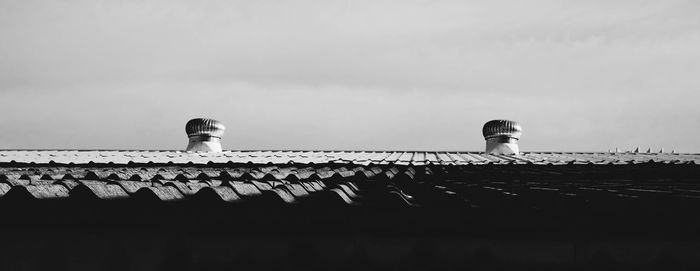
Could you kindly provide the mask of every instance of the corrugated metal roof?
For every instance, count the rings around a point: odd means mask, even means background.
[[[573,202],[595,201],[608,202],[607,198],[639,198],[661,203],[658,199],[700,199],[699,167],[694,164],[681,164],[675,163],[597,165],[570,163],[554,166],[535,164],[511,166],[520,160],[506,160],[514,157],[485,156],[492,161],[503,158],[495,166],[451,165],[404,165],[400,164],[367,166],[347,164],[304,165],[300,164],[237,164],[177,165],[173,164],[129,165],[105,164],[65,165],[5,165],[0,168],[0,198],[48,199],[83,198],[114,200],[135,198],[156,201],[180,201],[192,198],[206,198],[229,202],[259,199],[269,202],[295,203],[300,202],[314,202],[368,205],[380,204],[418,206],[448,205],[453,206],[500,206],[503,201],[514,202],[545,208]],[[555,199],[556,204],[537,201],[538,199]],[[401,156],[417,157],[412,153],[401,153]]]
[[[290,163],[303,164],[350,163],[362,165],[376,164],[383,165],[391,164],[406,165],[472,165],[495,164],[534,164],[538,165],[559,164],[633,164],[649,162],[675,164],[691,163],[700,164],[700,154],[650,153],[566,152],[526,152],[519,156],[505,155],[492,155],[481,152],[451,152],[361,151],[356,152],[340,151],[226,151],[219,153],[195,153],[179,151],[117,150],[88,151],[72,150],[1,150],[0,155],[0,163],[7,163],[11,162],[45,164],[51,163],[66,164],[108,163],[121,164],[138,163],[209,164],[242,163],[265,164],[285,164]]]

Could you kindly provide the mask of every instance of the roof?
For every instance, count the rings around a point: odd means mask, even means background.
[[[306,265],[325,270],[344,265],[351,269],[455,269],[474,266],[501,269],[548,269],[578,265],[617,267],[619,262],[673,264],[696,266],[700,203],[700,155],[660,153],[525,153],[521,156],[491,155],[478,152],[356,152],[322,151],[228,151],[212,154],[171,151],[32,151],[0,151],[0,214],[6,239],[0,244],[1,266],[10,271],[27,262],[72,267],[71,263],[105,262],[133,267],[166,262],[177,268],[190,263],[192,269],[246,267],[286,268]],[[644,251],[630,258],[629,251]]]
[[[521,198],[525,195],[546,195],[586,201],[591,197],[606,196],[636,198],[679,197],[689,199],[700,198],[700,183],[685,181],[686,176],[697,176],[700,154],[636,153],[526,153],[520,156],[487,154],[474,152],[364,152],[306,151],[228,151],[221,153],[189,153],[177,151],[1,151],[0,159],[0,196],[38,199],[87,198],[112,199],[147,198],[163,201],[175,201],[200,198],[229,202],[243,202],[260,199],[266,202],[294,203],[313,202],[337,203],[343,205],[457,206],[470,208],[488,206],[505,198]],[[547,208],[553,206],[533,206],[537,208]],[[668,178],[678,178],[670,183]],[[581,183],[583,179],[593,183]]]
[[[178,151],[118,150],[93,150],[89,151],[73,150],[2,150],[0,154],[0,163],[25,163],[46,164],[50,163],[63,164],[111,163],[116,164],[143,163],[170,164],[224,164],[228,163],[241,164],[249,163],[256,164],[285,164],[289,163],[302,164],[347,163],[362,165],[424,165],[428,164],[441,165],[524,164],[547,165],[568,164],[635,164],[652,162],[657,163],[677,164],[690,163],[700,164],[700,154],[656,153],[627,152],[621,153],[599,152],[525,152],[519,156],[486,154],[482,152],[424,152],[402,151],[226,151],[218,153],[197,153]]]

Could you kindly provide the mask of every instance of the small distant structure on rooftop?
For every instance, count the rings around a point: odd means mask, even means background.
[[[518,141],[522,133],[522,127],[520,123],[510,120],[491,120],[485,124],[482,130],[483,135],[486,141],[486,145],[485,152],[489,154],[495,154],[518,155],[520,154],[519,150]]]
[[[216,120],[207,118],[195,118],[187,122],[185,130],[189,138],[189,142],[185,151],[192,152],[222,152],[221,139],[224,135],[225,127],[222,123]]]

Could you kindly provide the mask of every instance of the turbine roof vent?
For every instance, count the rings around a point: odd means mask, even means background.
[[[203,136],[222,138],[224,134],[225,127],[222,123],[218,121],[213,119],[203,118],[195,118],[187,122],[185,129],[188,137]]]
[[[483,127],[482,133],[485,139],[497,137],[505,137],[519,139],[522,134],[522,127],[519,122],[508,120],[491,120],[486,123]]]
[[[486,141],[485,153],[492,154],[515,155],[520,155],[518,142],[522,134],[522,127],[518,122],[509,120],[490,120],[483,126],[482,133]]]
[[[185,131],[189,138],[189,143],[185,151],[200,152],[221,152],[222,149],[220,141],[224,134],[225,126],[217,120],[205,118],[198,118],[188,121],[185,127]]]

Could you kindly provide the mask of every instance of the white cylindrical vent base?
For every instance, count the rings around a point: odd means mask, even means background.
[[[196,136],[198,137],[191,137],[187,146],[186,151],[197,152],[222,152],[222,147],[219,138],[213,137],[204,138]]]
[[[510,138],[509,140],[505,140],[502,138],[497,137],[493,138],[486,139],[486,144],[485,153],[490,154],[518,155],[520,154],[519,150],[518,141],[517,139]]]

